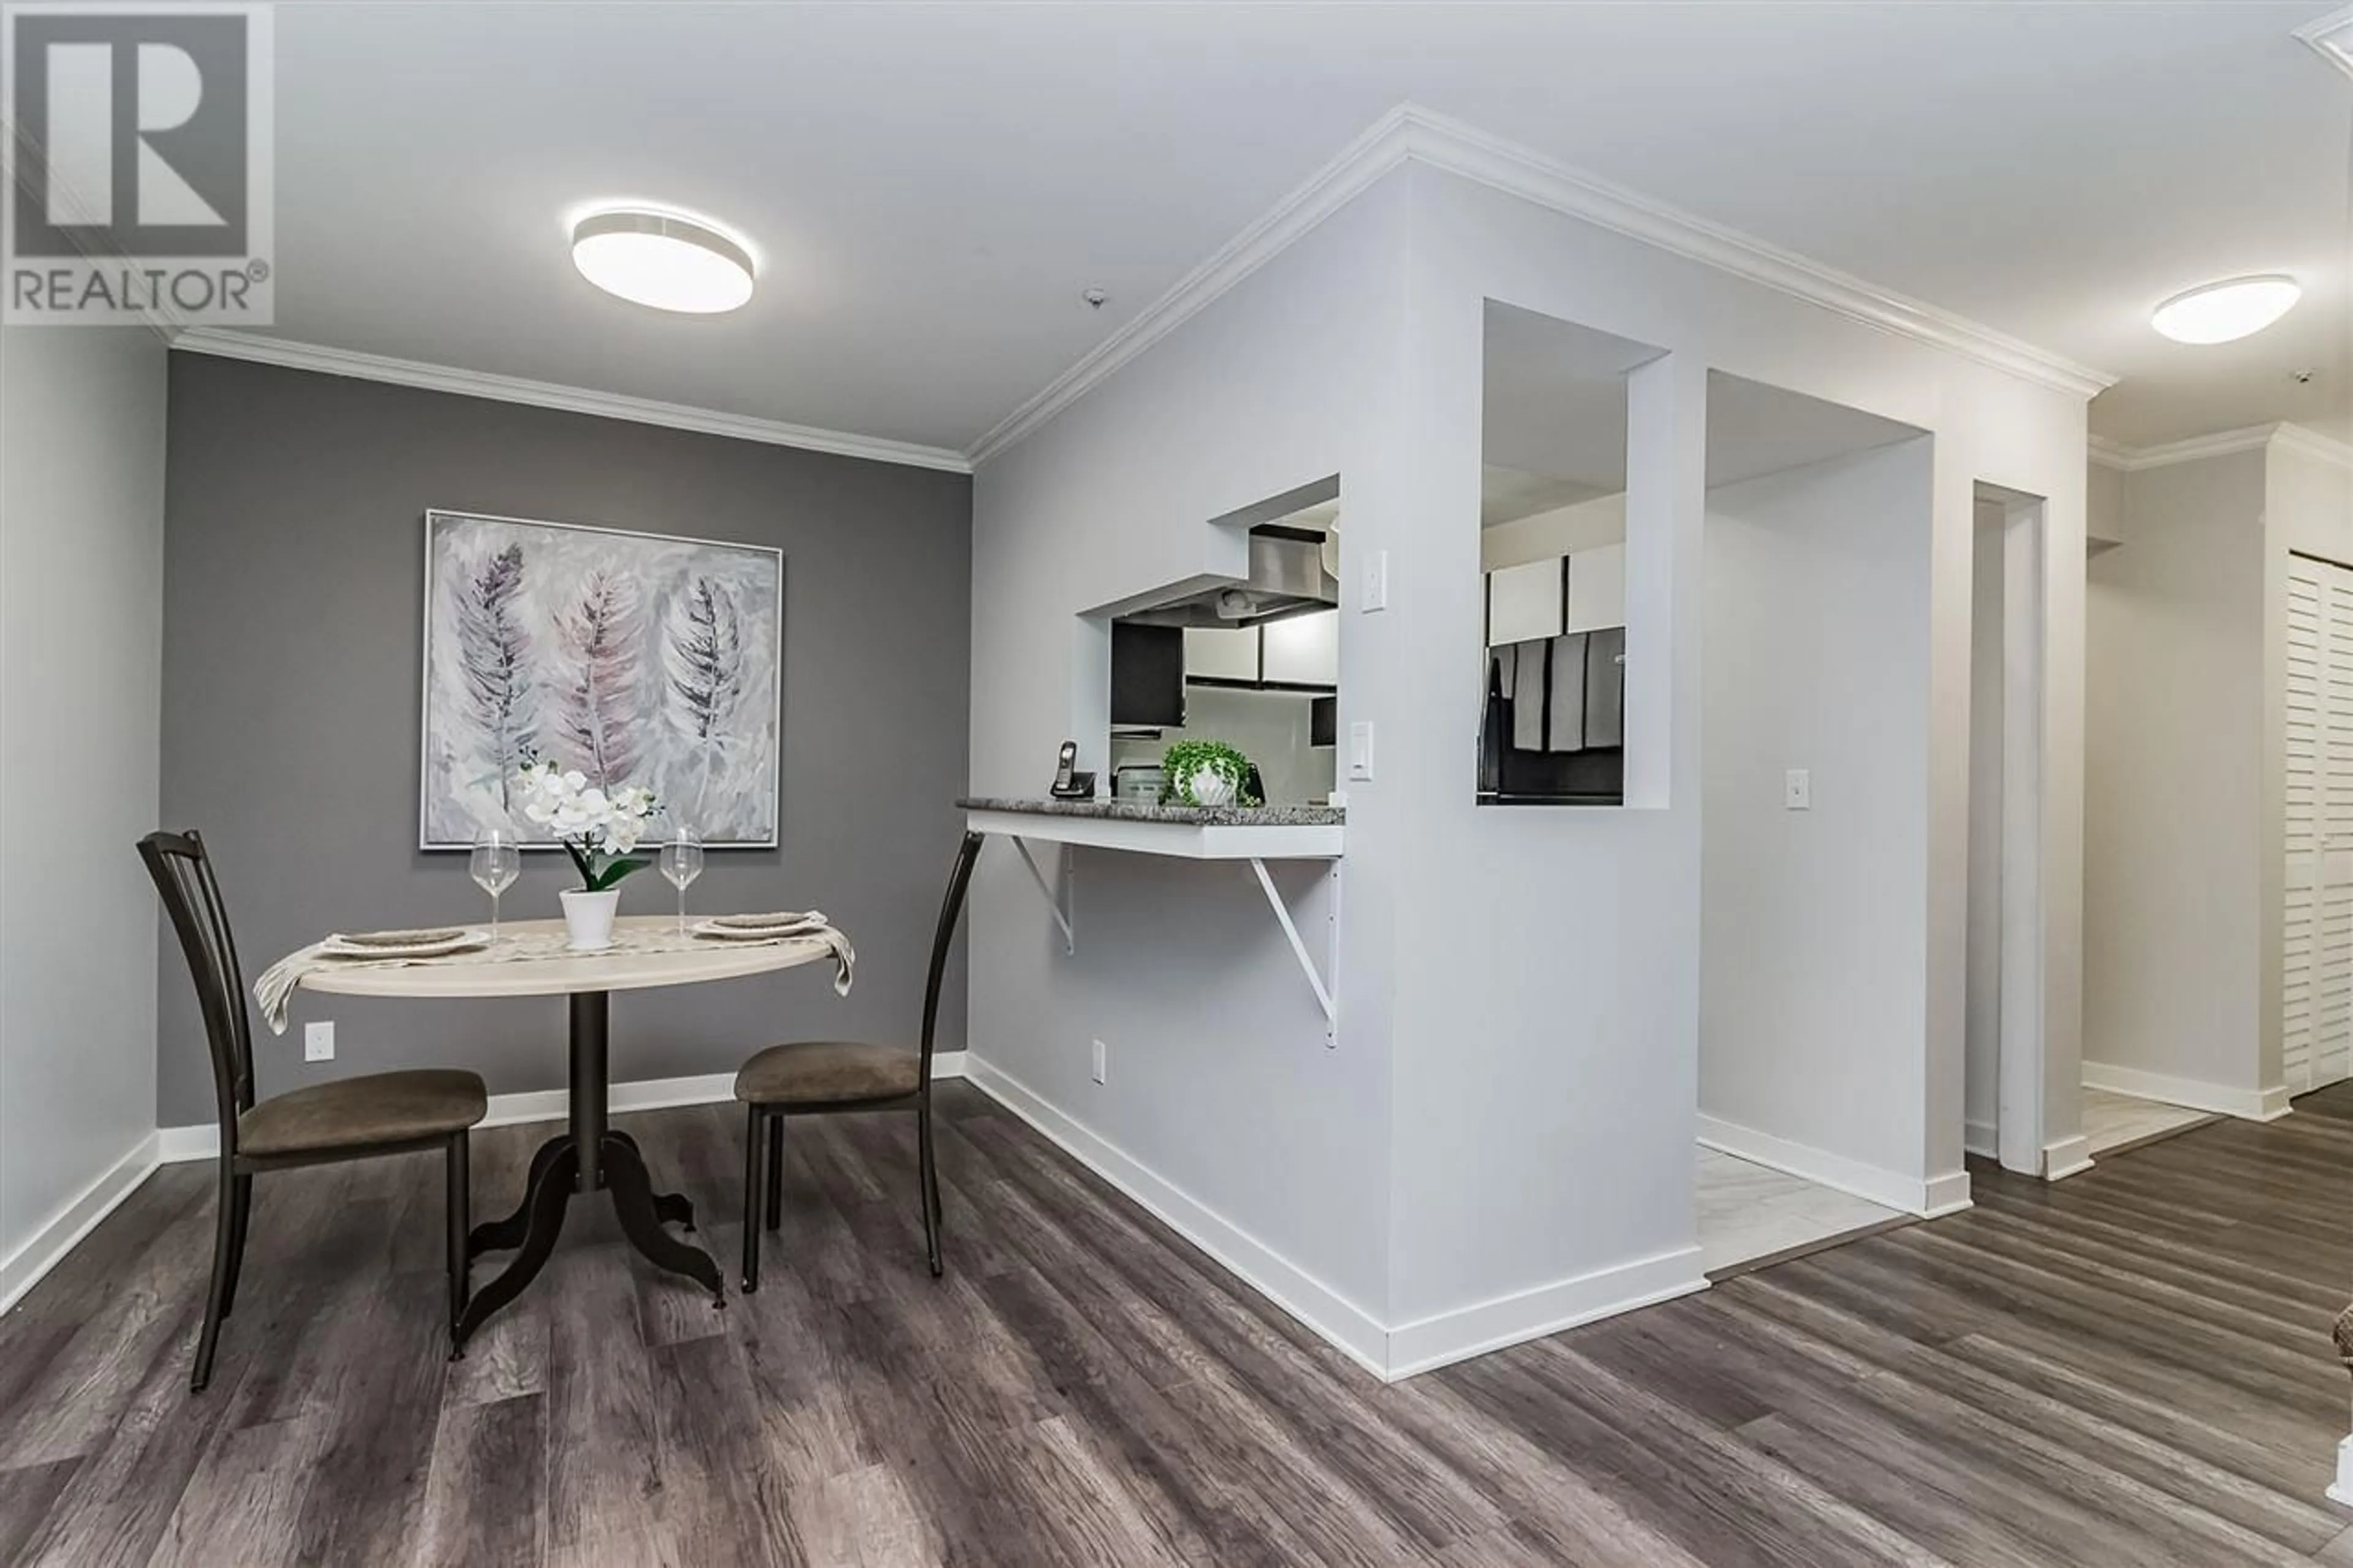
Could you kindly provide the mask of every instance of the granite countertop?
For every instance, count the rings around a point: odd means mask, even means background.
[[[1194,826],[1336,826],[1345,822],[1345,807],[1303,805],[1198,807],[1100,800],[1064,801],[1047,798],[1011,798],[969,797],[955,802],[961,809]]]

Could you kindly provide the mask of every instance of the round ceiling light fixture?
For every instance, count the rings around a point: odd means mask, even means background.
[[[2211,283],[2184,291],[2160,303],[2151,316],[2156,331],[2173,341],[2193,344],[2216,344],[2246,337],[2275,322],[2298,302],[2302,290],[2295,279],[2284,275],[2259,275]]]
[[[618,210],[594,214],[579,220],[573,228],[572,254],[576,268],[590,283],[617,297],[656,309],[684,313],[720,313],[741,308],[754,293],[754,266],[744,246],[706,224],[672,215],[643,210]]]

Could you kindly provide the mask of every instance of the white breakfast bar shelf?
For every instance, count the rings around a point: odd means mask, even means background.
[[[1010,841],[1046,900],[1069,954],[1076,954],[1075,906],[1071,889],[1071,859],[1066,855],[1059,890],[1039,866],[1030,846],[1042,843],[1200,860],[1245,861],[1250,867],[1325,1017],[1327,1045],[1335,1039],[1339,873],[1344,840],[1345,811],[1336,807],[1208,808],[1162,807],[1122,803],[969,799],[963,801],[968,831],[1001,836]],[[1272,859],[1328,861],[1331,887],[1324,964],[1318,967],[1265,863]]]

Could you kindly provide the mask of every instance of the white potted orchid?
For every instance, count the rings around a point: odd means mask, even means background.
[[[517,782],[525,818],[554,836],[571,858],[584,883],[580,889],[560,893],[572,950],[592,951],[610,946],[620,880],[649,863],[632,856],[658,808],[654,791],[636,784],[609,790],[592,784],[580,771],[565,769],[553,761],[534,761],[522,769]]]

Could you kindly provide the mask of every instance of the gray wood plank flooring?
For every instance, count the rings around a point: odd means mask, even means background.
[[[0,1563],[57,1564],[1788,1564],[2165,1565],[2353,1563],[2353,1515],[2321,1498],[2353,1401],[2327,1332],[2353,1280],[2353,1085],[2306,1098],[2280,1123],[2216,1122],[2133,1151],[2054,1188],[1977,1171],[1978,1207],[1725,1280],[1707,1292],[1383,1388],[987,1100],[953,1085],[940,1103],[950,1273],[925,1274],[909,1120],[873,1116],[791,1124],[785,1222],[759,1293],[719,1310],[628,1251],[599,1205],[576,1205],[561,1249],[534,1287],[453,1365],[442,1360],[436,1156],[262,1177],[246,1275],[208,1394],[185,1392],[212,1227],[209,1166],[164,1168],[0,1324]],[[735,1258],[741,1121],[729,1106],[625,1116],[659,1173],[693,1193],[718,1257]],[[542,1128],[478,1133],[475,1191],[486,1212],[512,1199]]]

